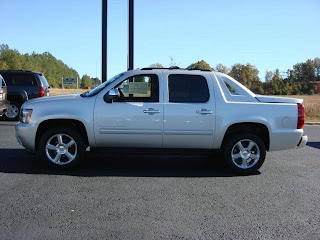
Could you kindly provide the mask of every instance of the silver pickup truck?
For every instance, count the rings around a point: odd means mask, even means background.
[[[226,161],[232,170],[241,173],[248,173],[256,171],[261,167],[265,159],[266,151],[273,151],[297,148],[305,146],[307,142],[307,136],[303,136],[303,130],[305,115],[301,99],[260,96],[253,93],[237,81],[225,74],[211,71],[197,70],[165,69],[156,69],[147,68],[143,69],[124,72],[110,79],[91,91],[81,94],[47,97],[31,100],[23,104],[20,115],[20,122],[16,127],[16,135],[18,140],[27,150],[36,151],[40,158],[52,166],[59,168],[73,167],[85,157],[85,151],[106,148],[134,148],[149,150],[158,149],[178,149],[207,151],[222,150]]]

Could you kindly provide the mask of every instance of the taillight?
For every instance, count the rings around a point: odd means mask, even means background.
[[[304,125],[305,121],[305,109],[303,105],[303,104],[298,103],[297,105],[298,107],[298,114],[297,129],[302,129]]]
[[[39,90],[39,97],[41,97],[45,96],[45,92],[44,87],[40,87]]]

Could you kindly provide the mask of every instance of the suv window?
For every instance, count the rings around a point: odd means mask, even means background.
[[[128,78],[127,79],[123,81],[115,87],[119,90],[121,96],[119,101],[126,102],[159,102],[159,85],[158,76],[155,74],[151,74],[147,75],[138,75]]]
[[[4,73],[2,74],[8,86],[37,86],[37,82],[34,76],[34,74],[18,74]]]
[[[37,86],[37,82],[33,74],[13,74],[12,79],[12,81],[13,85],[18,86]]]
[[[207,82],[204,76],[196,75],[187,75],[177,74],[173,74],[168,76],[169,96],[169,102],[183,103],[203,103],[209,101],[209,92]]]
[[[45,87],[49,87],[49,85],[46,79],[42,74],[38,74],[38,78],[39,77],[41,81],[43,86]]]

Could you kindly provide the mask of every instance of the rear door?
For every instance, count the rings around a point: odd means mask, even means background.
[[[194,73],[186,74],[172,74],[168,73],[164,77],[166,80],[164,102],[164,129],[163,144],[164,148],[197,148],[208,149],[212,148],[213,144],[215,125],[215,108],[214,93],[211,79],[208,74],[202,74],[204,75]]]

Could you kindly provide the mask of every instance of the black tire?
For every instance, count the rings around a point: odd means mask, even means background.
[[[85,157],[86,151],[86,145],[84,140],[82,136],[76,129],[72,128],[56,127],[56,128],[45,131],[40,140],[38,149],[37,154],[39,159],[44,161],[48,166],[53,167],[59,169],[68,169],[76,167]],[[60,156],[59,161],[61,162],[55,161],[57,162],[51,161],[58,153],[59,151]],[[75,156],[73,160],[70,161],[69,155],[61,153],[64,151],[66,151],[72,155],[70,156]],[[47,144],[50,143],[51,147],[56,147],[56,150],[47,149]],[[67,148],[68,143],[71,143],[70,138],[76,143]],[[61,134],[63,144],[59,144],[58,139]],[[49,155],[51,159],[50,161]]]
[[[235,133],[235,135],[228,138],[224,151],[224,157],[227,163],[231,170],[237,173],[244,174],[251,174],[257,172],[259,168],[263,165],[266,155],[266,149],[264,144],[262,140],[257,136],[253,134],[243,133]],[[241,152],[240,149],[239,145],[243,146],[243,150]],[[239,141],[242,144],[238,145]],[[255,157],[259,155],[259,158]]]
[[[10,105],[9,107],[3,116],[3,119],[7,121],[17,121],[19,120],[19,116],[20,110],[22,104],[20,102],[16,101],[10,101]],[[12,111],[14,111],[16,114],[16,116],[12,117],[11,116]]]

